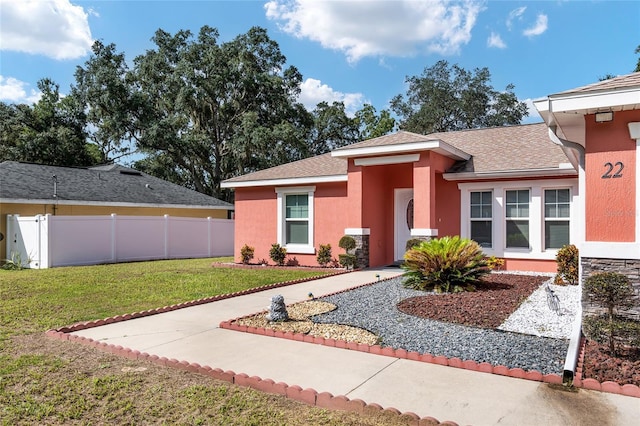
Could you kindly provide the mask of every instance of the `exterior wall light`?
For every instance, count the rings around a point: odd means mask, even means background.
[[[597,112],[595,115],[595,121],[599,123],[604,122],[609,122],[613,120],[613,113],[614,112],[611,111],[607,112]]]

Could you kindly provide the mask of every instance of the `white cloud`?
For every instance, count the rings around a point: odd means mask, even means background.
[[[528,112],[528,116],[523,119],[523,124],[527,124],[541,122],[542,119],[538,111],[534,105],[534,99],[528,98],[520,101],[524,102],[527,106]]]
[[[0,50],[9,50],[44,55],[58,60],[78,58],[85,55],[89,52],[93,42],[88,22],[88,14],[81,6],[73,5],[67,0],[0,0],[2,11],[0,15]]]
[[[326,84],[324,84],[319,80],[308,78],[301,83],[301,91],[298,101],[303,104],[307,110],[311,111],[316,107],[318,103],[324,101],[330,104],[334,102],[343,102],[345,105],[345,110],[348,115],[352,115],[364,104],[364,95],[360,93],[344,93],[336,91]]]
[[[324,47],[344,52],[350,62],[356,62],[362,58],[370,56],[410,56],[422,51],[450,54],[458,53],[461,46],[469,42],[471,38],[471,31],[478,15],[483,8],[482,3],[465,0],[458,1],[432,0],[427,2],[411,1],[386,1],[364,0],[337,1],[297,0],[271,0],[265,4],[266,16],[279,23],[282,30],[299,38],[305,38],[318,42]]]
[[[38,102],[42,96],[41,92],[31,89],[27,92],[29,84],[12,77],[5,77],[0,74],[0,101],[3,101],[16,104],[21,103],[32,104]]]
[[[489,37],[488,36],[487,42],[487,46],[489,47],[493,47],[501,49],[505,49],[507,46],[505,42],[502,39],[500,35],[494,32],[493,31]]]
[[[524,30],[523,35],[530,37],[537,36],[543,34],[547,30],[548,26],[548,19],[547,15],[543,14],[539,14],[537,17],[536,23],[531,27]]]
[[[511,11],[508,16],[506,23],[507,28],[510,30],[512,29],[513,23],[514,20],[518,20],[520,21],[522,20],[522,16],[526,10],[526,6],[523,6],[518,8]]]

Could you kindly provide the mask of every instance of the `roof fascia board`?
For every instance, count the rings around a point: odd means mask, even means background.
[[[39,199],[12,199],[0,198],[0,203],[13,204],[45,204],[68,205],[94,206],[99,207],[124,207],[147,208],[171,208],[190,209],[227,210],[235,208],[232,204],[224,206],[198,205],[176,204],[148,204],[138,203],[116,202],[83,201],[67,200]]]
[[[434,151],[442,155],[458,160],[467,160],[472,157],[465,152],[454,147],[441,140],[427,140],[429,141],[407,143],[391,145],[374,146],[358,148],[342,149],[332,151],[331,156],[340,158],[357,157],[362,157],[378,155],[396,154],[419,151]]]
[[[410,163],[419,161],[420,157],[419,152],[414,154],[409,154],[392,156],[370,157],[358,158],[354,159],[354,164],[357,166],[365,166],[388,165],[395,164]]]
[[[294,178],[272,179],[248,181],[232,182],[221,182],[221,188],[241,188],[263,186],[303,185],[306,184],[321,183],[346,182],[349,176],[345,175],[335,175],[314,177]]]
[[[562,95],[563,94],[549,96],[549,104],[548,108],[554,112],[575,111],[610,108],[628,105],[640,104],[640,88],[633,88],[626,90],[595,92],[577,93]]]
[[[473,172],[451,173],[444,173],[443,178],[448,181],[475,180],[500,179],[509,178],[520,178],[543,177],[568,176],[578,176],[578,172],[571,167],[564,167],[560,168],[539,169],[529,170],[498,171],[492,172],[477,173]]]

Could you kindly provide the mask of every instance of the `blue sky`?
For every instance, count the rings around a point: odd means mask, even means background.
[[[37,81],[47,76],[59,84],[63,94],[69,91],[75,69],[86,61],[93,39],[115,44],[129,62],[155,45],[150,40],[157,28],[173,33],[185,28],[196,34],[203,25],[215,27],[220,31],[220,41],[227,41],[255,26],[265,27],[270,37],[278,43],[289,64],[298,67],[304,79],[300,101],[310,109],[321,101],[344,101],[349,111],[357,111],[366,101],[379,110],[387,107],[392,96],[405,92],[405,77],[421,74],[424,69],[443,59],[467,69],[486,67],[491,71],[493,87],[501,91],[512,82],[519,100],[528,101],[594,82],[606,74],[621,75],[631,73],[639,56],[633,52],[640,43],[640,1],[329,1],[317,0],[225,1],[203,0],[198,1],[28,0],[0,0],[0,102],[31,103],[38,99]],[[526,122],[541,121],[535,112]]]

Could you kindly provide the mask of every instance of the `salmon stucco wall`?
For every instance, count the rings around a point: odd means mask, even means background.
[[[363,174],[363,191],[364,196],[362,202],[363,227],[370,229],[369,250],[369,262],[372,267],[390,264],[394,261],[394,210],[395,206],[394,189],[399,188],[409,188],[413,187],[412,163],[364,167]]]
[[[267,187],[239,188],[235,189],[235,231],[234,254],[236,262],[241,262],[240,249],[246,244],[255,248],[252,264],[265,260],[272,265],[273,263],[269,256],[271,245],[277,242],[277,195],[273,186]],[[330,244],[332,248],[332,255],[336,260],[342,251],[338,246],[338,242],[343,235],[347,216],[347,187],[346,182],[315,184],[314,201],[314,246],[316,250],[316,254],[309,254],[289,253],[288,259],[297,261],[300,265],[311,266],[317,266],[317,251],[320,244]]]
[[[621,111],[615,112],[613,121],[596,124],[594,114],[585,116],[586,141],[585,156],[586,189],[585,194],[585,237],[586,241],[603,242],[635,242],[636,200],[636,141],[630,138],[627,124],[632,121],[640,121],[639,111]]]
[[[457,182],[447,181],[443,179],[442,174],[436,174],[436,216],[435,223],[438,230],[438,237],[460,235],[461,213],[461,201],[460,192]]]

